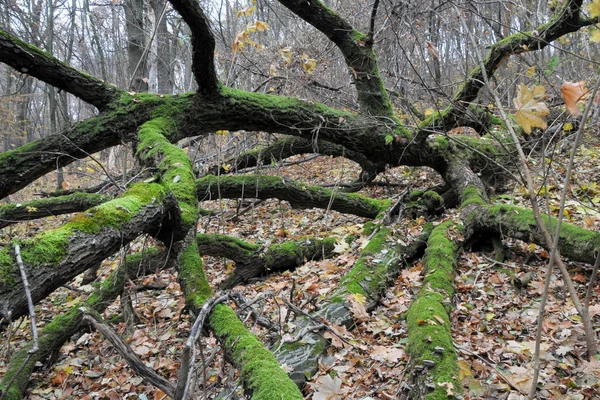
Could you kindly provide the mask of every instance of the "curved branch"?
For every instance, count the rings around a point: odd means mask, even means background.
[[[359,102],[362,111],[373,116],[384,116],[390,118],[392,123],[396,123],[394,111],[388,94],[384,87],[383,81],[379,72],[375,54],[368,42],[372,37],[358,31],[339,15],[319,1],[293,0],[279,0],[280,3],[327,36],[331,41],[335,43],[342,53],[355,83]],[[374,9],[375,13],[377,5]]]
[[[216,93],[219,87],[219,82],[216,73],[214,62],[215,40],[210,28],[209,21],[207,17],[196,0],[169,0],[188,25],[192,34],[192,68],[194,75],[199,87],[199,91],[205,94]]]
[[[24,221],[46,217],[71,213],[80,212],[109,201],[111,197],[98,194],[79,193],[75,193],[70,195],[55,197],[47,199],[37,200],[19,204],[9,204],[0,206],[0,228]]]
[[[102,110],[106,109],[110,103],[117,99],[124,91],[117,88],[89,75],[83,73],[71,67],[37,48],[18,39],[4,31],[0,30],[0,60],[20,72],[32,76],[57,88],[65,91]]]
[[[316,208],[329,209],[368,218],[374,218],[388,207],[390,202],[386,200],[376,200],[357,194],[337,193],[331,190],[315,186],[308,186],[300,182],[280,177],[255,175],[241,176],[224,176],[218,177],[211,175],[196,181],[199,198],[203,201],[220,198],[256,198],[263,199],[276,198],[287,201],[295,208]]]
[[[313,141],[303,138],[289,136],[275,141],[267,146],[253,149],[245,153],[231,158],[223,163],[230,166],[227,170],[222,166],[214,166],[208,170],[208,174],[224,174],[258,166],[261,161],[264,166],[284,160],[295,155],[315,153],[328,156],[344,157],[356,162],[365,170],[372,171],[382,172],[383,169],[375,167],[363,154],[353,151],[347,149],[342,146],[324,140]]]
[[[490,47],[488,55],[483,62],[485,71],[479,66],[475,67],[453,97],[452,106],[442,112],[431,116],[420,125],[421,129],[416,136],[415,140],[419,143],[424,142],[431,132],[431,128],[441,128],[448,130],[456,126],[460,121],[464,122],[466,108],[465,105],[474,102],[485,82],[484,76],[491,77],[506,58],[510,56],[543,49],[552,42],[567,34],[575,32],[584,27],[593,25],[599,18],[591,19],[581,18],[581,12],[582,0],[568,0],[550,21],[540,26],[536,30],[515,33],[497,42]]]
[[[317,260],[329,257],[333,252],[336,240],[335,238],[305,238],[301,240],[272,245],[266,248],[226,235],[216,234],[197,234],[197,241],[199,250],[202,255],[228,258],[236,263],[236,267],[234,271],[221,286],[222,289],[229,289],[243,282],[247,282],[251,279],[268,273],[293,269],[304,264],[308,260]]]
[[[34,302],[40,301],[58,287],[77,275],[96,265],[142,233],[155,233],[160,227],[164,216],[172,208],[171,199],[159,184],[142,184],[133,186],[119,198],[90,209],[84,214],[77,216],[61,227],[51,231],[44,232],[31,239],[20,240],[22,257],[28,271],[32,297]],[[22,284],[18,277],[19,272],[9,251],[10,246],[6,246],[0,253],[0,320],[10,321],[24,314],[28,308]]]

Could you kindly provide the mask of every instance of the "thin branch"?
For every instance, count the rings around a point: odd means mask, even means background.
[[[368,31],[365,43],[368,47],[372,47],[374,42],[374,32],[376,17],[378,9],[379,4],[379,0],[375,0],[372,11],[370,21],[369,31]]]
[[[193,361],[195,358],[195,346],[202,332],[202,329],[209,315],[215,306],[228,300],[230,295],[225,295],[218,298],[211,298],[205,302],[191,330],[183,350],[181,358],[181,363],[177,386],[174,395],[174,400],[181,400],[187,398],[191,379],[194,371]],[[203,363],[203,374],[206,383],[206,372],[205,370],[206,364]]]
[[[169,396],[173,398],[175,391],[175,386],[167,380],[156,373],[153,369],[146,366],[143,362],[134,352],[128,344],[126,343],[109,328],[95,311],[82,307],[80,310],[85,313],[83,320],[93,325],[95,329],[101,333],[105,338],[109,340],[114,347],[136,373]]]
[[[17,263],[21,276],[23,283],[23,287],[26,295],[30,317],[31,325],[32,336],[33,342],[31,350],[29,350],[29,353],[32,354],[38,351],[39,347],[38,342],[38,336],[36,324],[36,320],[33,300],[31,294],[30,286],[27,277],[23,262],[21,256],[20,249],[20,245],[15,244],[14,249],[15,254]]]

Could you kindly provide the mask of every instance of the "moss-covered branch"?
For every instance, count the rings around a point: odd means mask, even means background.
[[[227,258],[237,263],[234,271],[221,286],[224,290],[257,277],[269,273],[293,269],[305,263],[306,260],[316,260],[329,257],[332,253],[336,242],[336,238],[306,238],[301,240],[272,245],[265,249],[261,247],[227,235],[211,234],[197,234],[197,241],[200,254]]]
[[[481,203],[479,206],[463,213],[463,218],[466,228],[467,237],[486,235],[490,233],[522,240],[528,243],[532,242],[543,247],[547,247],[543,236],[538,230],[532,211],[524,208],[508,205],[488,206]],[[600,250],[600,233],[590,231],[572,224],[563,222],[558,243],[558,249],[561,255],[570,260],[594,264],[595,256]],[[553,216],[550,220],[543,214],[542,219],[549,231],[553,232],[558,221]]]
[[[70,213],[80,212],[109,201],[111,197],[98,194],[79,193],[75,193],[70,195],[54,197],[47,199],[36,200],[24,203],[10,204],[0,206],[0,229],[10,225],[21,222],[45,217],[65,214]]]
[[[138,253],[127,257],[125,264],[118,269],[103,283],[101,287],[62,315],[57,316],[39,332],[39,351],[29,354],[33,344],[29,343],[18,349],[12,356],[6,372],[0,381],[0,394],[5,393],[5,400],[19,400],[23,398],[33,370],[36,364],[45,360],[56,351],[73,335],[81,329],[83,314],[80,309],[83,305],[100,313],[117,298],[121,292],[125,279],[125,271],[130,274],[129,278],[134,279],[148,272],[154,272],[165,266],[165,252],[151,251],[144,254]]]
[[[391,125],[394,125],[397,121],[389,96],[384,86],[378,67],[376,56],[372,49],[373,43],[372,38],[357,30],[339,15],[319,1],[287,0],[279,0],[279,2],[327,36],[340,50],[353,77],[356,87],[361,111],[376,117],[386,117]]]
[[[224,162],[218,166],[211,167],[208,171],[209,174],[220,175],[258,166],[259,164],[268,165],[279,162],[295,155],[314,153],[329,156],[340,157],[344,157],[356,162],[365,170],[381,172],[363,154],[346,149],[342,146],[331,143],[323,140],[313,141],[304,138],[289,136],[278,140],[266,146],[253,149],[243,154],[238,155]],[[227,171],[222,165],[228,165]]]
[[[458,229],[453,222],[449,221],[435,227],[428,240],[424,263],[424,279],[422,288],[407,311],[408,341],[407,351],[411,358],[410,367],[407,375],[411,384],[407,386],[409,398],[430,399],[448,399],[448,392],[461,393],[462,385],[458,378],[458,366],[452,340],[449,310],[453,294],[454,271],[459,246],[450,239],[451,231]]]
[[[253,334],[248,331],[231,308],[224,305],[217,305],[210,315],[209,321],[211,329],[215,335],[229,351],[233,363],[240,368],[242,381],[254,400],[300,400],[304,398],[297,386],[293,383],[275,358]]]
[[[429,235],[429,230],[406,246],[398,246],[392,235],[391,229],[381,228],[373,237],[360,256],[348,274],[343,277],[338,287],[330,297],[330,301],[314,315],[319,319],[323,318],[330,323],[349,326],[353,325],[351,306],[347,300],[348,295],[358,294],[366,297],[366,307],[368,311],[375,306],[393,278],[406,263],[421,252]],[[307,338],[300,343],[285,343],[277,355],[278,360],[292,369],[290,376],[298,385],[302,386],[305,380],[318,370],[318,359],[327,347],[327,341],[318,333],[310,333]],[[297,331],[314,323],[308,318],[302,316],[296,320]]]
[[[374,218],[389,206],[389,201],[376,200],[357,194],[349,194],[337,192],[317,186],[308,186],[296,181],[280,177],[259,175],[237,176],[223,176],[219,177],[210,175],[197,180],[198,194],[202,200],[214,200],[220,198],[258,198],[263,199],[276,198],[288,201],[292,207],[301,208],[322,208],[369,218]]]
[[[0,320],[9,321],[26,313],[27,305],[25,294],[16,263],[11,253],[14,241],[20,243],[22,257],[28,276],[32,298],[37,303],[58,287],[89,268],[96,265],[142,233],[156,233],[169,209],[173,207],[169,195],[160,184],[135,184],[118,198],[89,209],[86,213],[75,216],[71,221],[56,229],[43,232],[31,239],[16,239],[0,251]]]
[[[57,88],[65,91],[93,105],[102,110],[121,95],[123,91],[98,79],[77,70],[60,61],[51,55],[40,50],[34,46],[21,41],[4,31],[0,29],[0,60],[23,74],[28,74]]]
[[[583,0],[569,0],[564,2],[550,21],[528,32],[519,32],[511,35],[495,43],[490,47],[487,55],[483,61],[484,71],[478,64],[470,73],[466,80],[457,91],[453,97],[451,106],[439,113],[434,113],[420,125],[421,130],[416,135],[416,143],[422,143],[430,135],[433,129],[443,129],[448,130],[456,126],[460,123],[467,126],[471,126],[465,115],[476,124],[480,121],[466,105],[475,102],[480,90],[486,83],[485,77],[490,78],[508,57],[527,52],[541,50],[561,37],[579,30],[584,27],[592,25],[595,21],[580,17]]]

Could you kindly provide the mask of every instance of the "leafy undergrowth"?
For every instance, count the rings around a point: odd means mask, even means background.
[[[461,254],[456,275],[452,317],[453,331],[465,399],[521,398],[528,391],[532,373],[532,358],[536,324],[548,252],[529,243],[507,240],[503,241],[509,256],[501,263],[495,263],[490,248]],[[227,233],[264,246],[305,236],[338,237],[341,243],[348,234],[357,237],[349,246],[338,246],[335,258],[321,261],[310,261],[295,270],[272,276],[234,289],[253,302],[255,311],[282,325],[282,331],[267,331],[246,318],[247,326],[267,344],[272,346],[280,338],[291,339],[294,326],[294,314],[286,304],[287,300],[308,313],[317,310],[347,271],[352,267],[367,239],[360,233],[366,220],[323,210],[292,210],[286,202],[271,200],[252,205],[229,200],[201,204],[217,213],[200,221],[199,232]],[[304,391],[308,399],[395,399],[405,379],[407,331],[405,313],[422,283],[422,265],[417,262],[401,272],[376,308],[369,314],[356,303],[354,314],[357,323],[352,331],[336,325],[324,334],[333,344]],[[29,399],[162,399],[164,394],[135,375],[107,341],[95,332],[86,332],[75,337],[61,349],[53,366],[38,365],[29,394]],[[118,333],[124,336],[144,362],[172,381],[176,380],[181,348],[189,333],[190,323],[176,278],[168,271],[152,274],[128,286],[140,322],[129,335],[119,317],[122,311],[118,302],[110,306],[104,314]],[[585,361],[582,324],[559,278],[554,276],[546,312],[542,348],[541,397],[551,399],[587,399],[600,397],[600,360]],[[578,160],[568,204],[567,220],[593,230],[600,227],[597,203],[600,199],[598,142],[588,141]],[[199,375],[197,394],[212,398],[227,391],[227,398],[237,398],[230,393],[240,393],[237,372],[225,363],[222,347],[211,337],[203,338],[206,382]],[[308,162],[265,171],[312,183],[327,184],[352,180],[355,166],[346,161],[321,157]],[[399,168],[387,172],[381,180],[401,184],[393,187],[374,186],[365,190],[371,197],[385,198],[397,196],[407,188],[424,189],[439,179],[431,170]],[[56,314],[76,305],[79,297],[93,287],[81,286],[79,277],[68,286],[60,289],[37,307],[39,324],[43,325]],[[538,178],[551,212],[557,210],[560,191],[561,160],[553,160],[554,170],[543,183],[541,173]],[[0,375],[4,374],[11,348],[31,338],[27,320],[21,320],[12,326],[10,345],[1,348]],[[208,280],[216,287],[235,268],[230,260],[204,257]],[[405,219],[395,226],[397,240],[407,243],[421,232],[426,221],[421,218],[416,220]],[[579,293],[584,296],[591,269],[589,265],[568,263]],[[525,205],[526,192],[517,186],[514,192],[499,194],[493,202]],[[599,291],[596,287],[590,311],[596,327],[600,325]],[[61,220],[41,222],[31,222],[12,228],[10,235],[35,226],[43,229]],[[104,277],[120,263],[116,257],[104,263],[101,273]],[[131,246],[133,251],[141,251],[147,245],[142,241]],[[457,217],[448,211],[441,219]]]

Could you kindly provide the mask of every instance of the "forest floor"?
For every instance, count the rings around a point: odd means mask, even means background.
[[[534,245],[506,238],[504,244],[511,251],[503,263],[495,263],[490,249],[462,252],[456,272],[452,322],[464,399],[521,399],[530,389],[536,323],[549,252]],[[293,271],[282,273],[235,289],[246,298],[256,300],[254,308],[266,317],[283,322],[284,332],[269,332],[247,321],[251,330],[269,344],[281,337],[288,337],[294,323],[284,299],[309,312],[317,310],[325,297],[354,263],[367,239],[361,233],[365,219],[323,210],[294,210],[285,202],[270,200],[253,206],[250,211],[238,214],[238,201],[222,200],[201,205],[216,211],[216,216],[201,218],[198,232],[230,234],[264,246],[306,236],[334,237],[358,236],[351,246],[340,245],[334,258],[309,262]],[[405,314],[422,281],[422,264],[417,262],[401,272],[374,311],[362,316],[352,331],[338,326],[333,328],[346,342],[326,333],[332,345],[305,390],[306,398],[323,399],[395,399],[403,380],[408,358],[406,353],[407,333]],[[162,399],[164,394],[135,375],[110,344],[94,331],[73,337],[55,356],[56,363],[50,367],[39,364],[28,399]],[[600,398],[600,359],[584,359],[583,327],[559,275],[554,274],[543,327],[541,383],[541,398],[574,400]],[[179,286],[171,271],[164,271],[129,286],[140,323],[129,336],[122,322],[111,326],[127,339],[132,348],[146,364],[171,381],[176,381],[180,352],[190,328]],[[567,220],[596,232],[600,227],[600,142],[597,136],[588,135],[576,163],[576,174],[571,183],[571,196],[567,202]],[[351,179],[357,167],[342,159],[319,157],[287,167],[265,168],[264,173],[281,175],[313,184],[333,184]],[[226,387],[237,392],[237,373],[224,362],[223,351],[212,337],[203,338],[205,358],[209,360],[205,371],[206,385],[200,385],[199,392],[212,399]],[[439,179],[433,171],[411,168],[396,168],[378,179],[395,185],[370,187],[363,192],[377,198],[393,198],[408,189],[426,189]],[[37,307],[39,325],[45,324],[55,315],[77,304],[82,293],[91,291],[92,285],[82,285],[80,276],[66,287],[61,288]],[[548,209],[557,211],[567,155],[554,160],[545,185]],[[0,342],[0,377],[5,372],[9,355],[15,346],[30,339],[29,319],[23,319],[12,325],[10,340]],[[0,241],[57,226],[68,216],[23,223],[0,232]],[[208,280],[216,287],[235,266],[228,260],[204,257]],[[407,243],[421,232],[426,219],[405,219],[395,226],[399,239]],[[96,177],[93,164],[84,163],[67,171],[67,181],[74,187]],[[584,297],[592,266],[579,263],[567,263],[580,295]],[[509,203],[527,207],[524,189],[516,184],[512,191],[492,196],[492,203]],[[596,284],[590,310],[597,331],[600,326],[600,287]],[[24,201],[25,197],[50,186],[49,182],[40,182],[13,197],[12,202]],[[101,272],[104,277],[120,263],[116,256],[104,263]],[[103,315],[108,320],[121,314],[120,304],[114,303]],[[457,217],[457,210],[447,210],[439,221]],[[132,251],[140,251],[145,244],[141,241],[132,245]],[[81,172],[91,174],[87,179],[76,175]]]

